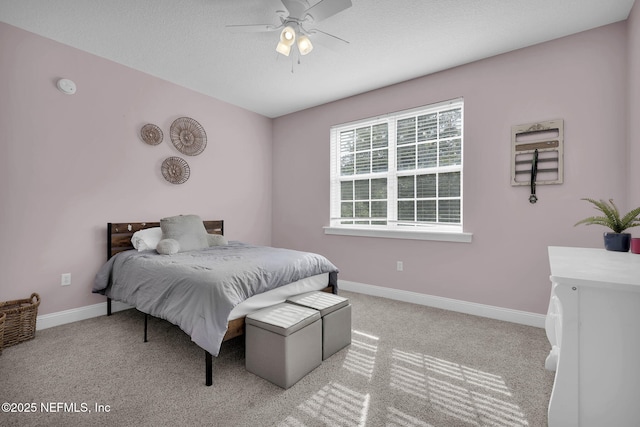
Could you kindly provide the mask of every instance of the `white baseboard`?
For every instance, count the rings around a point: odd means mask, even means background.
[[[41,330],[56,326],[105,315],[107,314],[107,303],[104,302],[88,306],[37,316],[36,323],[36,330]],[[112,312],[115,312],[132,308],[132,306],[116,301],[112,301]]]
[[[492,306],[424,294],[413,292],[382,287],[344,280],[339,280],[339,289],[406,302],[464,313],[531,326],[544,328],[545,322],[545,315]],[[39,330],[100,316],[107,314],[107,302],[38,316],[35,329]],[[115,312],[132,308],[133,307],[120,302],[112,301],[112,312]]]
[[[406,302],[453,311],[521,324],[536,327],[544,328],[545,324],[545,315],[487,305],[418,293],[414,292],[394,289],[365,284],[351,281],[339,280],[338,285],[339,289]]]

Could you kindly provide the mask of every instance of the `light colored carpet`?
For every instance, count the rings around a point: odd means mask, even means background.
[[[132,310],[38,331],[34,340],[4,349],[0,359],[0,402],[35,405],[35,413],[0,413],[0,425],[33,426],[119,425],[154,426],[196,425],[223,426],[396,426],[413,427],[436,426],[547,426],[546,415],[554,374],[544,370],[544,360],[550,348],[543,329],[535,328],[349,292],[341,292],[353,305],[352,344],[333,356],[291,388],[284,390],[246,371],[244,367],[244,347],[242,337],[223,344],[220,357],[214,359],[214,385],[204,386],[204,351],[197,346],[178,328],[162,320],[149,318],[149,343],[143,343],[143,314]],[[109,412],[96,412],[97,404]]]

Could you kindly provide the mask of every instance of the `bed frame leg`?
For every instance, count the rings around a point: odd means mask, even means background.
[[[148,315],[149,314],[145,313],[144,320],[144,341],[145,343],[148,342],[147,337],[147,333],[148,319]]]
[[[111,298],[107,298],[107,314],[108,316],[112,315],[112,302]]]
[[[336,272],[330,272],[329,275],[329,285],[332,289],[332,293],[337,295],[338,293],[338,273]]]
[[[206,379],[205,380],[206,386],[211,386],[212,384],[212,357],[211,353],[205,350],[206,375]]]

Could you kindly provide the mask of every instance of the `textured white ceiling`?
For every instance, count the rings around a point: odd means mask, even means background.
[[[278,0],[0,0],[0,21],[10,24],[211,96],[269,117],[275,117],[513,50],[626,19],[635,0],[352,0],[352,7],[319,23],[316,28],[350,41],[342,46],[322,45],[311,37],[316,47],[309,55],[294,59],[281,56],[274,52],[279,33],[232,33],[224,26],[234,24],[280,24],[275,11],[284,8]],[[319,0],[309,0],[311,6]]]

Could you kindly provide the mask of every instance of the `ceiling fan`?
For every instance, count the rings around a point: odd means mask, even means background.
[[[281,30],[279,42],[276,47],[276,52],[289,57],[292,47],[296,45],[301,55],[305,55],[312,51],[313,47],[309,36],[320,38],[325,36],[340,42],[348,43],[348,41],[314,28],[308,27],[343,11],[353,6],[351,0],[321,0],[310,7],[308,0],[281,0],[285,10],[279,10],[275,12],[280,21],[280,25],[266,24],[234,25],[226,25],[231,32],[268,32]]]

